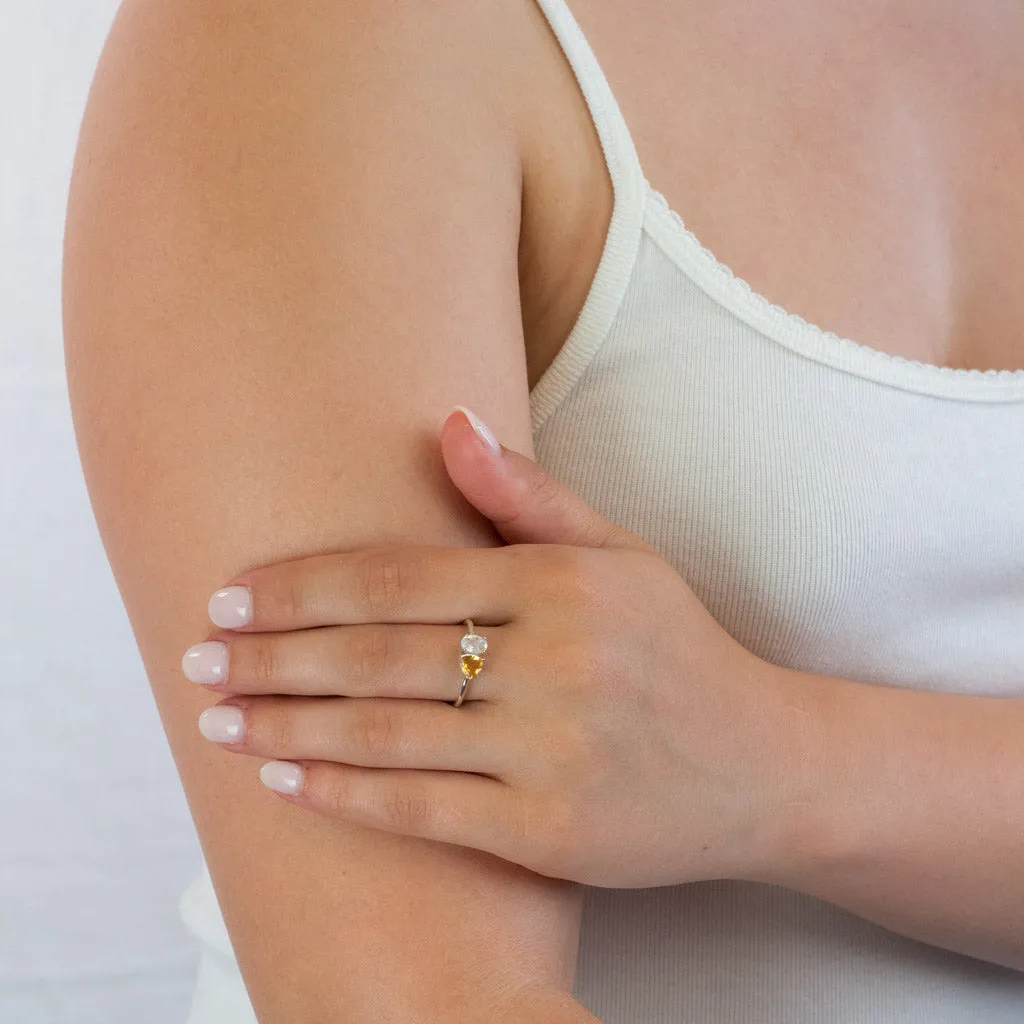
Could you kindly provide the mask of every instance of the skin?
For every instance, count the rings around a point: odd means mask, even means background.
[[[581,906],[577,888],[471,850],[319,818],[275,799],[243,763],[208,745],[194,726],[209,697],[181,679],[180,654],[204,628],[206,595],[224,579],[255,565],[305,554],[394,542],[494,547],[495,532],[446,479],[437,451],[437,426],[455,402],[483,408],[504,437],[531,451],[517,268],[522,144],[514,106],[528,68],[495,52],[521,53],[522,29],[504,5],[242,0],[128,0],[119,11],[92,86],[75,163],[65,236],[64,333],[73,418],[90,497],[184,788],[250,999],[261,1024],[561,1020],[589,1017],[571,998]]]
[[[901,934],[1007,967],[1024,970],[1024,879],[1018,852],[1024,829],[1024,764],[1018,754],[1024,730],[1024,700],[907,690],[786,669],[751,655],[717,625],[679,576],[643,540],[603,517],[533,462],[506,448],[494,459],[457,414],[447,420],[441,439],[447,472],[474,505],[493,520],[509,546],[489,553],[434,547],[387,547],[286,562],[242,574],[228,584],[246,589],[251,617],[213,635],[225,656],[211,690],[235,694],[200,719],[228,715],[235,732],[207,736],[233,753],[281,759],[264,768],[297,770],[300,785],[283,796],[317,814],[485,850],[539,872],[596,886],[640,887],[729,878],[780,885],[825,899]],[[467,610],[492,643],[494,667],[472,680],[467,711],[452,709],[454,654]],[[554,640],[546,626],[557,616],[561,628]]]
[[[619,4],[576,0],[570,6],[607,76],[633,137],[645,175],[707,248],[767,298],[823,328],[888,353],[956,368],[1024,369],[1024,291],[1015,285],[1024,275],[1024,113],[1024,7],[1010,0],[964,4],[951,0],[832,0],[828,5],[796,0],[781,3],[637,0],[625,18]],[[527,279],[531,285],[525,316],[531,385],[549,365],[579,310],[598,260],[612,197],[598,147],[572,79],[545,80],[534,119],[539,152],[556,154],[537,167],[553,198],[526,206]],[[566,196],[568,180],[587,193],[573,231],[563,231],[556,203]]]
[[[515,511],[545,517],[547,529],[541,543],[512,543],[489,552],[439,547],[378,548],[305,559],[243,574],[227,586],[248,588],[253,614],[238,635],[223,630],[213,637],[228,657],[226,679],[210,689],[243,694],[204,714],[204,722],[242,720],[246,732],[208,735],[235,753],[303,760],[302,805],[322,813],[409,833],[471,845],[546,875],[596,886],[647,887],[723,877],[750,878],[778,870],[793,853],[779,848],[779,821],[814,795],[803,717],[793,710],[802,698],[729,635],[706,610],[679,574],[641,538],[563,495],[564,489],[527,460],[508,454],[546,486],[523,485],[510,471],[502,483]],[[454,709],[457,644],[470,614],[491,645],[483,660],[496,666],[472,681],[463,707]],[[450,438],[446,446],[472,494],[492,485],[497,472]],[[583,513],[563,516],[566,543],[552,542],[551,524],[561,507]],[[520,537],[527,523],[519,518],[499,523],[503,537]]]
[[[73,410],[90,494],[192,809],[249,992],[264,1022],[336,1020],[592,1020],[567,994],[574,972],[579,900],[572,887],[455,846],[329,820],[266,793],[247,758],[232,758],[200,737],[194,723],[210,697],[180,678],[180,653],[204,633],[206,597],[241,571],[305,555],[393,542],[494,547],[497,534],[444,475],[437,428],[455,401],[480,410],[510,448],[532,455],[525,395],[550,363],[581,307],[600,254],[612,198],[596,137],[574,79],[533,0],[487,7],[311,3],[294,9],[242,0],[132,0],[123,7],[91,102],[73,183],[66,257],[66,331]],[[648,176],[709,248],[773,301],[825,327],[885,351],[957,367],[1024,367],[1020,329],[1022,131],[1021,13],[1018,5],[830,4],[631,4],[629,9],[582,0],[571,5],[618,95]],[[855,903],[891,870],[894,858],[858,859],[860,886],[837,855],[870,830],[853,826],[831,844],[835,894]],[[993,734],[976,711],[967,730],[960,704],[931,702],[936,743],[957,723],[965,744],[947,762],[951,778]],[[410,81],[431,111],[460,111],[452,123],[401,118]],[[905,914],[926,929],[936,910],[908,894]],[[879,710],[850,699],[841,710],[863,723]],[[869,771],[844,776],[853,793],[871,794]],[[1016,954],[991,936],[977,945],[1008,961]],[[894,741],[895,757],[935,757]],[[377,267],[403,280],[400,303]],[[946,863],[943,881],[964,876],[966,864]],[[923,828],[919,863],[936,863]],[[382,39],[402,59],[379,62]],[[914,794],[890,813],[904,821]]]

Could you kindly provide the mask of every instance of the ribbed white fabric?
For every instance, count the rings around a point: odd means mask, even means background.
[[[830,334],[765,301],[704,249],[644,177],[626,124],[595,57],[563,0],[538,0],[576,75],[598,131],[616,197],[603,255],[582,312],[562,349],[529,396],[537,461],[605,515],[644,537],[683,575],[719,622],[746,647],[775,664],[885,685],[1024,697],[1024,372],[956,370],[891,356]],[[1024,1019],[1024,974],[911,941],[826,903],[779,887],[723,881],[643,890],[587,888],[575,995],[606,1024],[801,1024],[1020,1024]],[[189,1024],[254,1024],[252,1013],[207,874],[182,896],[182,918],[203,944],[203,963]]]

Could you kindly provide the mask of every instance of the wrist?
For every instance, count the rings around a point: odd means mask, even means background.
[[[840,816],[840,780],[850,757],[849,734],[851,687],[857,686],[844,680],[791,669],[766,663],[767,681],[778,695],[777,769],[767,789],[765,813],[751,856],[751,869],[743,878],[807,892],[811,878],[833,859],[843,826]]]

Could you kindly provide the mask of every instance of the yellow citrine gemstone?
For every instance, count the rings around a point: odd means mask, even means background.
[[[463,654],[460,659],[463,674],[467,678],[472,679],[480,672],[483,666],[483,659],[477,655],[467,654]]]

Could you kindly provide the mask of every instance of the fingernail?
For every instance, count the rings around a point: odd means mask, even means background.
[[[487,426],[478,416],[465,406],[458,405],[453,408],[460,410],[464,413],[478,436],[485,445],[496,455],[501,455],[501,446],[491,431]]]
[[[182,670],[189,680],[198,683],[220,683],[226,681],[228,673],[228,645],[221,641],[206,641],[194,645],[187,650],[182,659]]]
[[[235,628],[249,624],[252,619],[252,598],[250,589],[243,586],[230,586],[214,593],[208,602],[208,611],[211,621],[223,628]]]
[[[217,706],[206,709],[199,717],[198,724],[200,732],[208,740],[219,743],[237,743],[243,741],[245,734],[244,714],[241,708],[230,706]]]
[[[297,795],[302,791],[304,776],[304,770],[302,766],[287,761],[271,761],[264,764],[260,770],[261,781],[269,788],[277,792],[288,795]]]

